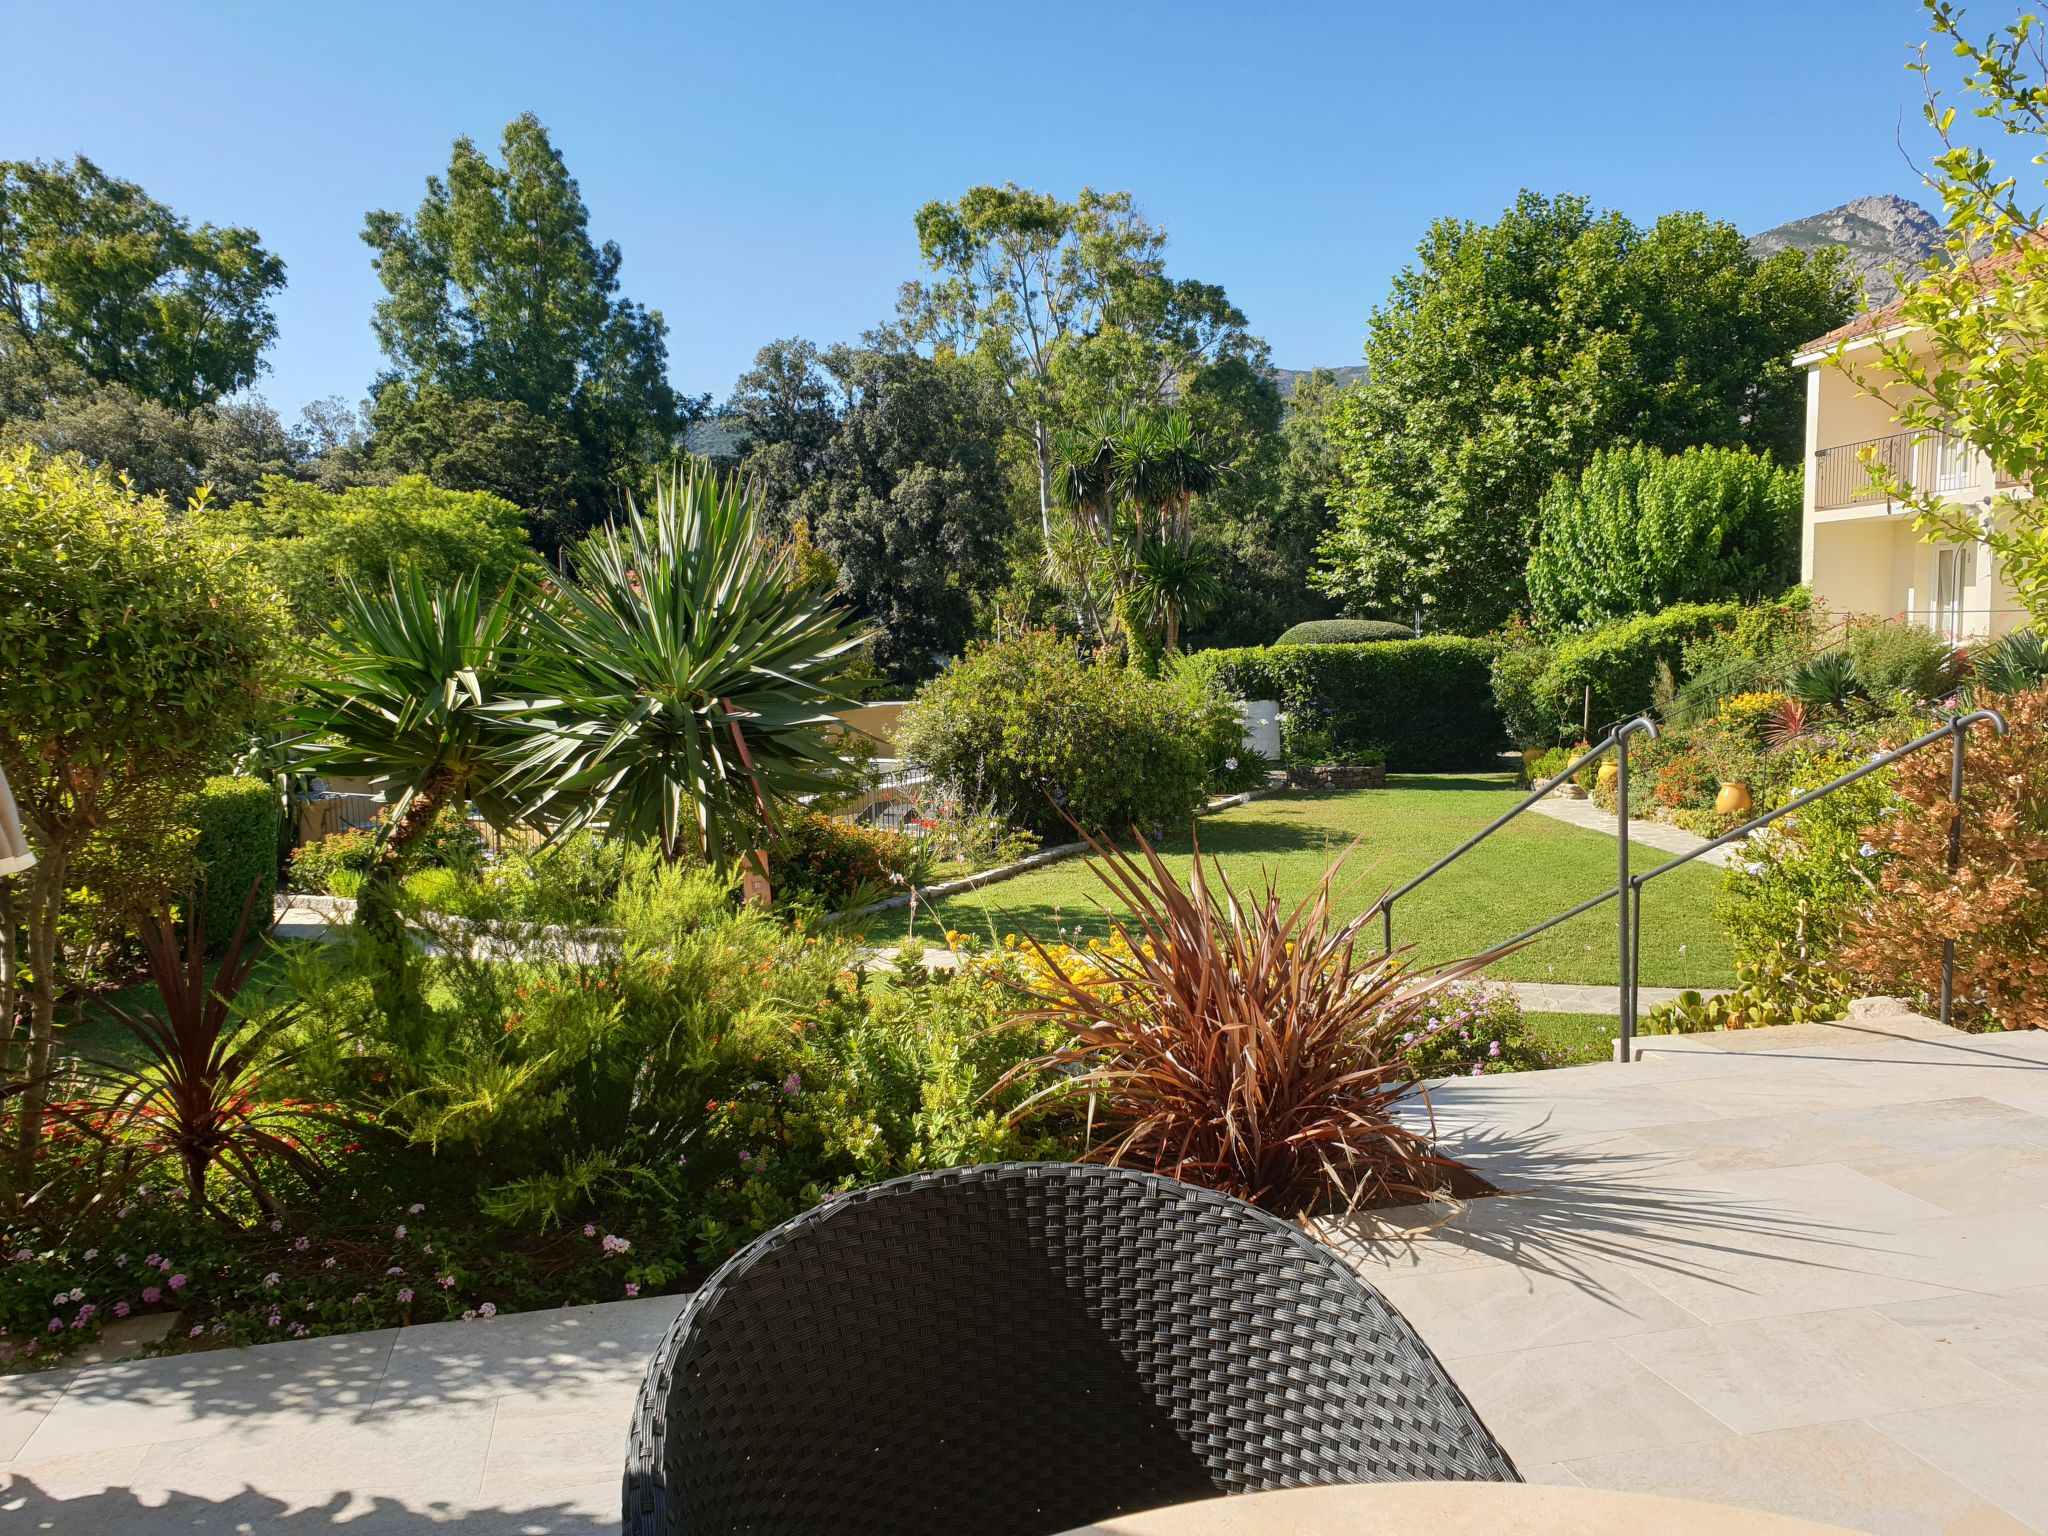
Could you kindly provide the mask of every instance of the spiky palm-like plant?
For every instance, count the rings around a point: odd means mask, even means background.
[[[491,706],[500,702],[508,644],[518,628],[517,587],[486,603],[474,578],[432,588],[414,574],[394,574],[385,590],[371,592],[349,589],[342,619],[302,685],[291,723],[303,735],[295,765],[299,770],[368,778],[384,785],[391,805],[385,844],[394,857],[427,826],[441,804],[464,798],[499,825],[513,819],[517,809],[505,793],[497,755],[506,734]]]
[[[1221,602],[1225,590],[1213,556],[1203,548],[1154,537],[1146,540],[1135,561],[1133,591],[1141,614],[1162,636],[1166,655],[1177,653],[1183,623],[1200,621]]]
[[[768,549],[760,534],[756,493],[735,475],[722,480],[696,464],[664,479],[647,511],[628,498],[625,518],[589,536],[572,554],[573,578],[533,607],[515,667],[524,701],[502,713],[522,739],[508,760],[511,786],[532,811],[564,832],[601,822],[615,835],[654,841],[671,860],[692,849],[721,864],[755,846],[776,806],[835,786],[842,772],[829,705],[850,703],[837,682],[866,633],[792,570],[789,554]]]

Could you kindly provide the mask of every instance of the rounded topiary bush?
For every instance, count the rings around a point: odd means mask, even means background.
[[[197,832],[195,855],[206,882],[206,927],[209,946],[223,946],[232,935],[252,885],[259,889],[250,925],[258,933],[267,925],[277,882],[281,812],[276,788],[264,780],[243,776],[220,776],[206,780],[194,797],[192,813]]]
[[[1352,644],[1413,639],[1416,635],[1411,626],[1394,621],[1350,619],[1327,619],[1303,622],[1292,627],[1278,637],[1275,645]]]
[[[1084,827],[1120,835],[1134,826],[1146,831],[1179,823],[1202,803],[1217,709],[1189,692],[1115,665],[1083,661],[1069,640],[1042,630],[976,646],[958,663],[922,687],[899,721],[895,739],[904,754],[974,806],[991,806],[1014,823],[1044,834],[1065,829],[1064,811]]]

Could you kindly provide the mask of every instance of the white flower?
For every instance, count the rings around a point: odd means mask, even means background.
[[[1860,844],[1859,851],[1863,857],[1868,858],[1876,856],[1878,851],[1871,843],[1865,841]]]
[[[1239,767],[1238,759],[1234,756],[1226,758],[1224,766],[1227,772],[1235,772]]]

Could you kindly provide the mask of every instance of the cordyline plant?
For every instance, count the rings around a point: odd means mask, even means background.
[[[1428,1097],[1406,1060],[1430,995],[1498,958],[1491,954],[1420,971],[1371,942],[1378,903],[1342,924],[1333,921],[1334,881],[1348,853],[1332,862],[1309,897],[1286,911],[1271,885],[1254,898],[1242,895],[1195,850],[1185,887],[1142,836],[1135,856],[1091,840],[1093,872],[1130,915],[1111,921],[1118,942],[1089,958],[1097,977],[1079,978],[1033,940],[1045,977],[1029,991],[1036,1006],[1015,1016],[1017,1025],[1055,1023],[1070,1032],[1070,1043],[1015,1068],[997,1086],[1049,1071],[1059,1080],[1027,1100],[1017,1114],[1090,1099],[1091,1142],[1086,1159],[1154,1170],[1231,1194],[1282,1215],[1410,1202],[1450,1188],[1460,1170],[1404,1112],[1413,1099],[1426,1112]]]
[[[842,784],[835,706],[852,703],[839,681],[856,648],[867,638],[847,614],[799,578],[789,549],[772,552],[762,543],[757,492],[734,476],[720,481],[707,466],[695,465],[661,482],[652,508],[643,511],[629,499],[625,519],[588,537],[572,556],[573,578],[532,608],[515,670],[524,700],[502,716],[519,738],[506,755],[508,782],[559,833],[602,822],[614,836],[653,841],[670,860],[697,852],[720,864],[756,846],[775,809]]]
[[[177,1162],[188,1197],[195,1208],[208,1207],[207,1177],[217,1167],[243,1185],[265,1211],[278,1207],[262,1176],[266,1161],[283,1163],[310,1180],[319,1177],[319,1164],[295,1140],[292,1107],[263,1096],[264,1077],[281,1063],[274,1041],[296,1011],[290,1006],[257,1019],[243,1018],[234,1006],[261,949],[247,944],[260,883],[245,898],[236,928],[210,980],[206,968],[203,898],[192,900],[182,936],[168,908],[137,924],[149,974],[164,1004],[162,1013],[130,1012],[108,1004],[107,1010],[141,1046],[138,1059],[99,1062],[106,1127],[121,1141],[142,1147],[146,1161]]]
[[[1985,729],[1971,732],[1966,756],[1960,866],[1952,876],[1947,868],[1953,818],[1948,752],[1915,753],[1896,766],[1894,785],[1902,804],[1865,833],[1867,844],[1885,857],[1876,896],[1851,922],[1842,960],[1854,974],[1880,987],[1936,995],[1940,987],[1944,940],[1956,941],[1956,997],[1969,1009],[2007,1028],[2048,1028],[2048,688],[1985,701],[2004,713],[2009,728],[2002,738]]]

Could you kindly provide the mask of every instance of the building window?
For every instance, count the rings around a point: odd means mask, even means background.
[[[1930,628],[1952,640],[1962,639],[1965,593],[1975,582],[1975,544],[1963,546],[1944,546],[1935,551],[1935,587],[1934,602],[1930,617]]]
[[[1943,435],[1936,440],[1936,490],[1955,490],[1969,485],[1974,477],[1974,451],[1966,439]]]

